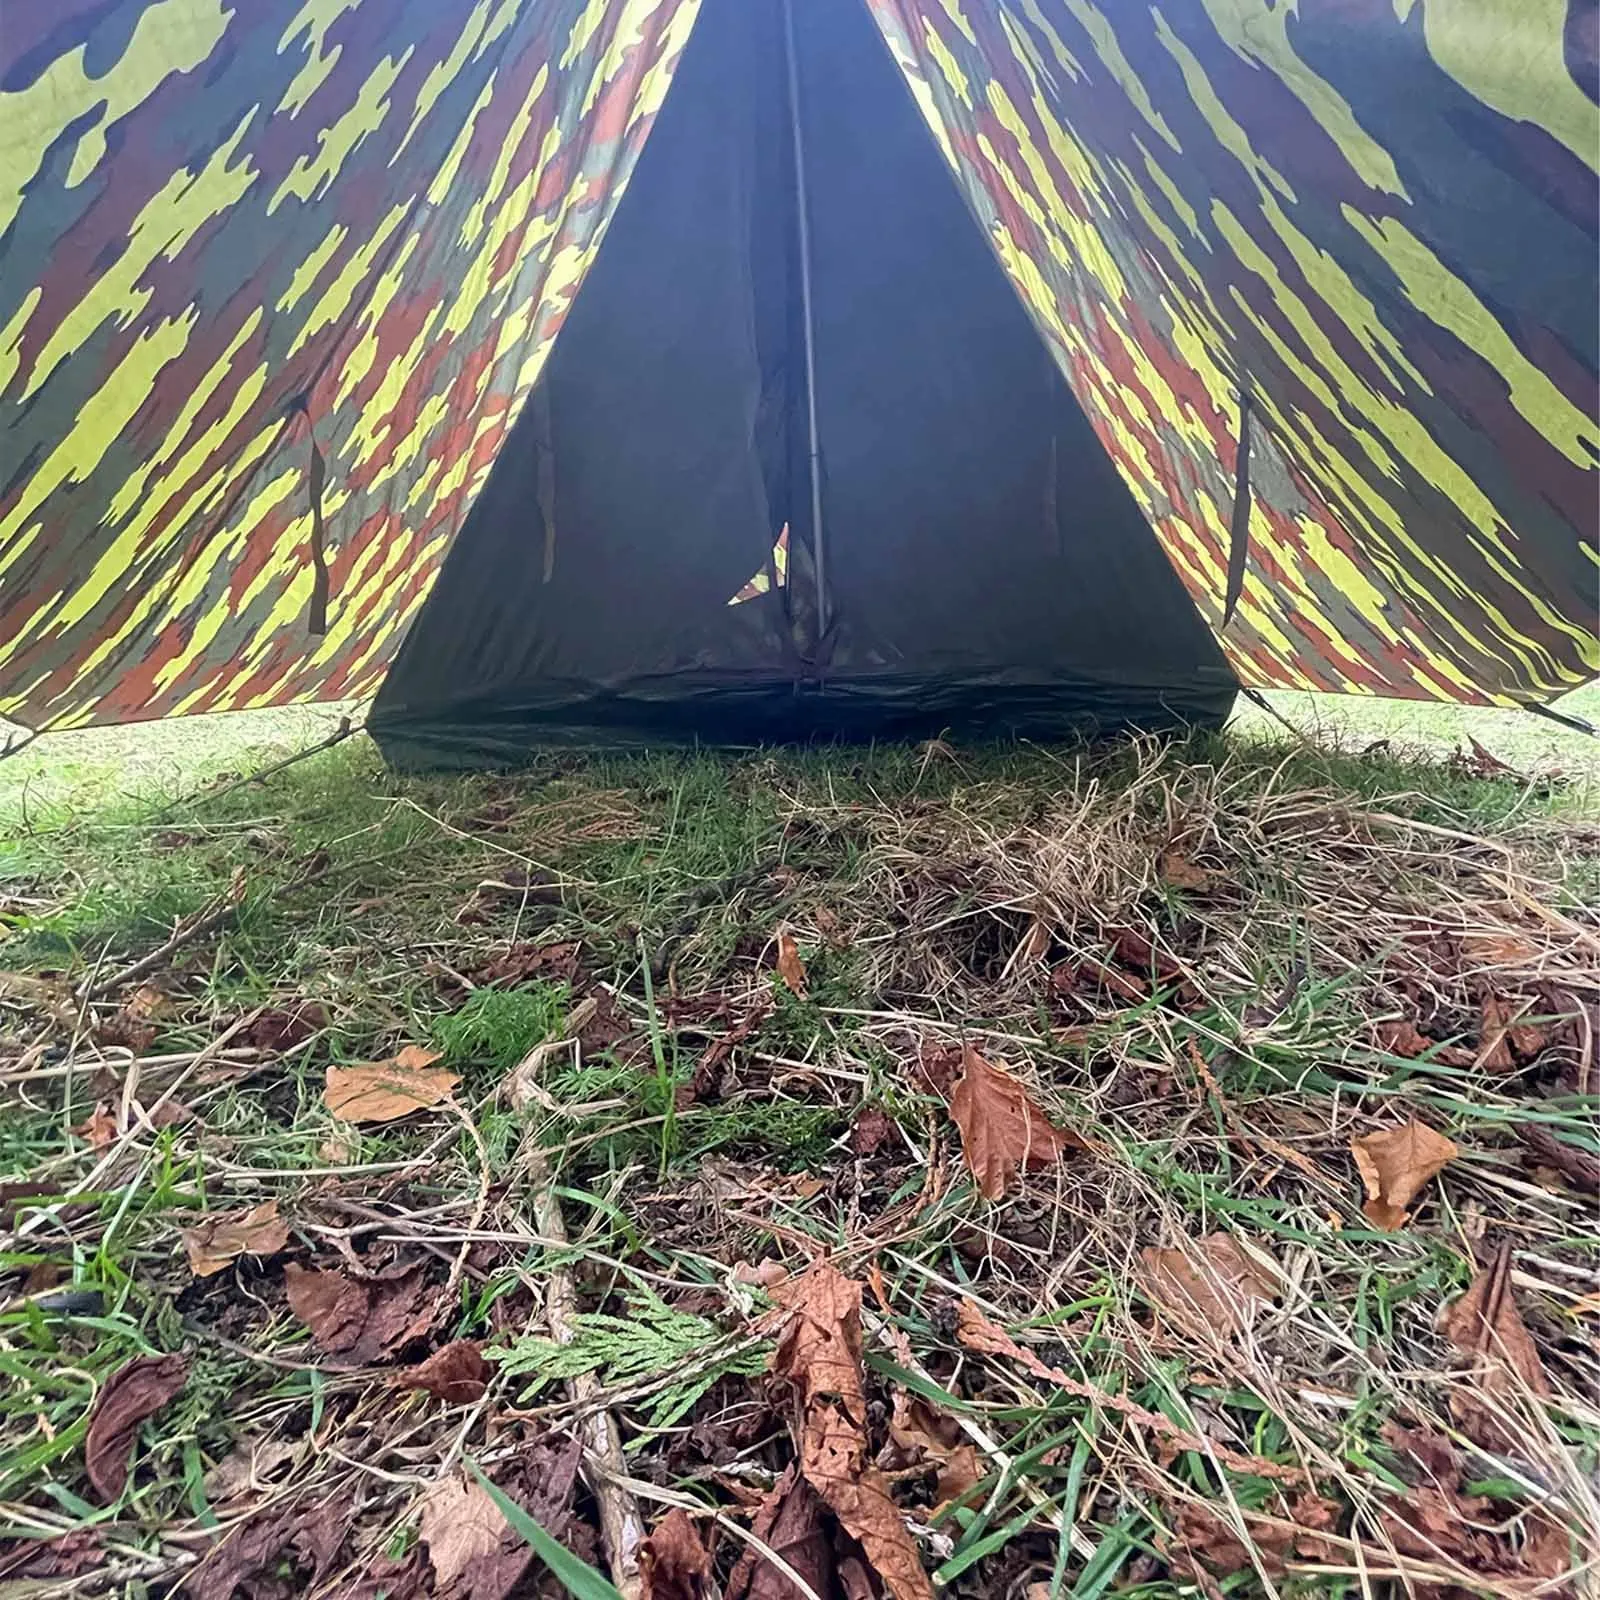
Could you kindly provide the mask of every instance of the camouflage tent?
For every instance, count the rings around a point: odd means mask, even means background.
[[[1537,704],[1597,673],[1597,11],[1587,0],[408,0],[9,0],[0,16],[0,713],[37,727],[379,694],[375,721],[399,755],[476,759],[558,731],[751,735],[969,725],[1049,731],[1084,719],[1149,723],[1220,716],[1238,683]]]

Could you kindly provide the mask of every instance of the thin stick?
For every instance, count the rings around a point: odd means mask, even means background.
[[[364,724],[356,726],[348,715],[342,718],[336,730],[322,740],[253,773],[236,778],[218,789],[202,792],[179,799],[157,814],[156,821],[164,821],[183,808],[193,804],[214,801],[247,786],[262,784],[270,777],[312,756],[331,748],[364,729]]]
[[[80,988],[75,997],[82,1002],[89,1002],[132,982],[158,967],[179,950],[221,926],[236,913],[244,895],[245,881],[242,871],[237,871],[227,889],[194,917],[180,922],[171,937],[156,949],[106,979],[92,980]]]
[[[583,1420],[580,1430],[589,1464],[587,1475],[600,1509],[602,1537],[613,1582],[626,1600],[641,1600],[643,1588],[638,1555],[646,1535],[637,1500],[624,1483],[629,1476],[616,1420],[600,1401],[594,1413]],[[533,1213],[540,1234],[558,1250],[568,1244],[568,1235],[546,1155],[534,1129],[524,1134],[519,1157],[531,1184]],[[548,1059],[576,1043],[575,1036],[587,1019],[581,1004],[569,1018],[567,1037],[538,1045],[512,1073],[509,1100],[514,1111],[525,1112],[536,1103],[537,1079]],[[555,1263],[549,1267],[546,1285],[546,1314],[553,1340],[560,1345],[570,1344],[575,1337],[579,1300],[569,1269]],[[579,1374],[567,1384],[570,1396],[580,1404],[595,1403],[604,1392],[596,1374]]]

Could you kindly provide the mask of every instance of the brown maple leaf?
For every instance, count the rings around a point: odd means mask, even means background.
[[[1457,1144],[1414,1119],[1403,1126],[1352,1139],[1349,1143],[1368,1197],[1362,1211],[1379,1228],[1390,1232],[1407,1222],[1409,1213],[1404,1209],[1429,1181],[1460,1153]]]
[[[949,1092],[949,1107],[961,1137],[963,1153],[983,1195],[993,1201],[1004,1197],[1021,1169],[1036,1170],[1053,1164],[1074,1141],[1071,1136],[1054,1127],[1017,1078],[987,1061],[969,1045],[964,1050],[962,1075]]]

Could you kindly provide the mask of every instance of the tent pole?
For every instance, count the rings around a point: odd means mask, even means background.
[[[810,217],[792,0],[783,0],[784,43],[787,75],[788,108],[791,126],[801,293],[808,441],[808,463],[813,566],[816,594],[818,643],[826,636],[830,622],[826,576],[826,543],[824,535],[820,450],[816,388],[816,370]]]

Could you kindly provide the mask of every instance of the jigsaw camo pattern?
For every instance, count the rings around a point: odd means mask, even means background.
[[[1253,390],[1246,578],[1237,609],[1221,637],[1244,683],[1457,699],[1546,698],[1600,671],[1596,397],[1597,11],[1587,0],[918,0],[869,0],[953,169],[1078,397],[1205,617],[1222,623],[1243,381]]]
[[[697,10],[697,0],[459,0],[56,0],[5,7],[0,62],[0,711],[28,723],[61,725],[369,694],[376,686],[545,356],[623,190]],[[319,554],[326,571],[326,633],[313,631]]]
[[[0,713],[57,725],[370,694],[380,679],[538,371],[619,199],[698,10],[694,0],[58,0],[6,10],[0,76]],[[868,0],[969,200],[1198,606],[1221,625],[1243,378],[1253,392],[1246,578],[1224,638],[1243,681],[1463,699],[1544,697],[1596,672],[1595,71],[1594,8],[1557,0],[1222,0],[1103,5],[1086,0]]]

